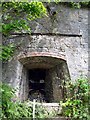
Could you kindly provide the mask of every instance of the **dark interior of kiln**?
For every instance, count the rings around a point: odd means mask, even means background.
[[[28,100],[33,101],[35,98],[37,102],[43,102],[50,103],[59,102],[59,101],[64,99],[64,93],[65,91],[63,86],[64,86],[63,82],[64,80],[66,81],[70,80],[70,77],[68,67],[66,61],[61,61],[63,60],[55,61],[52,57],[53,65],[54,66],[50,67],[49,64],[40,64],[40,67],[38,62],[38,65],[34,64],[30,66],[29,65],[28,63],[26,66],[23,66],[22,75],[21,74],[20,89],[19,93],[20,98],[23,102],[23,100]]]
[[[45,83],[46,75],[47,70],[45,69],[32,69],[28,71],[29,83],[29,98],[32,102],[34,98],[35,99],[37,100],[35,101],[42,102],[49,102],[46,96],[48,95],[46,95],[47,93],[45,87],[46,87]]]

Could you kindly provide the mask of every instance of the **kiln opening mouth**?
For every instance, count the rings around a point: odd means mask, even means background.
[[[45,69],[32,69],[28,71],[29,81],[29,98],[32,102],[34,98],[37,102],[46,102],[47,101],[46,98],[45,85],[46,71]]]

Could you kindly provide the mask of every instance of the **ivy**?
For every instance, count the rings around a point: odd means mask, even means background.
[[[47,12],[45,7],[44,6],[42,2],[15,2],[11,1],[13,2],[3,2],[2,5],[2,31],[3,35],[7,35],[6,36],[12,33],[13,32],[29,32],[30,34],[30,28],[29,21],[39,18],[40,18],[46,15]]]
[[[46,15],[47,12],[45,7],[44,6],[42,2],[30,2],[27,0],[23,2],[13,1],[13,0],[9,2],[4,2],[4,0],[1,4],[0,2],[0,6],[2,7],[2,24],[1,22],[2,27],[0,27],[0,32],[2,32],[2,34],[6,37],[7,37],[12,33],[16,32],[29,33],[31,32],[30,28],[29,21],[31,21],[35,19],[40,18]],[[12,55],[14,51],[14,46],[13,46],[9,44],[6,46],[7,45],[3,45],[1,46],[0,44],[0,60],[9,60]]]
[[[0,2],[0,6],[2,7],[2,13],[1,18],[2,16],[2,22],[0,26],[0,32],[2,32],[2,34],[6,37],[8,37],[10,34],[15,32],[16,33],[22,32],[23,33],[31,33],[31,31],[29,21],[36,20],[34,19],[40,18],[44,16],[47,16],[47,10],[44,5],[43,2],[35,1],[33,1],[29,2],[28,0],[24,0],[21,2],[20,2],[17,0],[12,0],[9,2],[4,2],[4,0],[3,0],[1,4]],[[1,51],[0,52],[0,61],[1,59],[3,60],[7,60],[12,56],[13,50],[13,46],[12,48],[9,44],[8,46],[0,46]],[[85,1],[81,2],[69,2],[65,4],[70,4],[68,5],[74,8],[79,8],[83,6],[88,7],[90,7],[90,0],[89,2]],[[57,3],[63,3],[59,1],[61,0],[54,0],[56,4]],[[48,0],[48,2],[51,2],[51,0]],[[2,24],[2,28],[1,26]],[[1,52],[2,50],[2,54]]]
[[[29,21],[39,18],[43,17],[43,16],[47,15],[47,10],[43,3],[43,2],[36,1],[32,1],[30,2],[27,0],[23,0],[23,2],[17,1],[19,0],[15,1],[12,0],[11,2],[2,2],[2,33],[7,36],[9,34],[13,32],[29,32],[30,34],[30,28]],[[83,7],[81,6],[90,7],[90,1],[74,2],[60,2],[60,0],[54,0],[55,3],[64,3],[74,8],[80,8]],[[48,0],[48,2],[53,2],[50,0]]]
[[[29,100],[22,102],[18,100],[18,101],[15,100],[16,96],[15,95],[15,89],[14,89],[10,86],[4,83],[1,84],[0,82],[0,90],[2,93],[2,100],[1,100],[2,102],[0,104],[0,108],[2,108],[2,112],[0,112],[0,115],[1,119],[5,119],[5,118],[9,120],[17,120],[24,119],[28,119],[32,120],[33,118],[33,106],[31,102],[32,101],[27,101]],[[46,118],[50,118],[54,116],[55,118],[56,114],[53,110],[53,112],[51,111],[46,110],[42,105],[40,106],[41,105],[36,105],[35,114],[35,118],[33,119],[37,119],[37,120],[41,118],[43,119]]]
[[[78,120],[76,119],[81,120],[89,120],[90,115],[89,114],[89,105],[90,93],[89,89],[90,91],[90,87],[88,83],[88,80],[83,78],[79,78],[75,83],[70,81],[71,82],[66,82],[66,85],[64,86],[67,90],[67,96],[66,101],[61,103],[63,110],[62,108],[62,113],[63,115],[71,118],[71,120]]]
[[[9,60],[12,56],[15,48],[13,44],[10,44],[6,45],[0,45],[0,60],[4,61]]]
[[[74,8],[78,8],[78,9],[82,7],[86,7],[89,8],[90,6],[90,1],[84,1],[80,2],[70,2],[68,3],[70,7]]]

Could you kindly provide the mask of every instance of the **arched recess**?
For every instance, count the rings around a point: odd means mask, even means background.
[[[65,59],[60,58],[60,55],[59,57],[55,56],[47,55],[35,54],[31,54],[33,55],[28,56],[30,55],[21,56],[20,55],[19,60],[23,65],[22,73],[21,78],[20,84],[19,89],[20,87],[19,96],[21,100],[31,99],[29,100],[37,99],[37,95],[36,98],[33,98],[33,97],[36,91],[39,91],[39,93],[42,88],[44,92],[42,92],[43,96],[42,97],[41,95],[42,99],[40,97],[39,101],[50,102],[58,102],[64,98],[64,92],[61,86],[62,86],[62,80],[69,80],[70,78],[70,77],[67,64]],[[32,84],[34,83],[38,83],[39,84]],[[41,81],[43,84],[40,83]],[[34,87],[32,86],[34,85]],[[42,87],[43,85],[43,89]]]

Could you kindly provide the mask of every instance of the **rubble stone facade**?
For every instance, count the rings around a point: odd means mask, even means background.
[[[81,75],[85,77],[89,76],[88,75],[88,9],[86,8],[76,9],[61,5],[52,3],[49,6],[52,12],[48,11],[48,17],[43,17],[45,18],[38,19],[30,23],[31,31],[32,29],[32,33],[31,35],[25,34],[15,34],[11,36],[12,37],[7,40],[9,43],[14,43],[17,49],[14,53],[14,55],[8,62],[3,64],[3,80],[8,83],[12,85],[15,88],[17,88],[17,95],[20,100],[24,100],[28,99],[29,84],[28,71],[34,69],[46,70],[45,83],[45,85],[46,99],[47,97],[49,102],[58,102],[58,101],[63,99],[64,93],[61,84],[63,80],[68,80],[70,79],[74,81],[75,80]],[[57,12],[54,16],[53,13],[52,15],[53,11]]]

